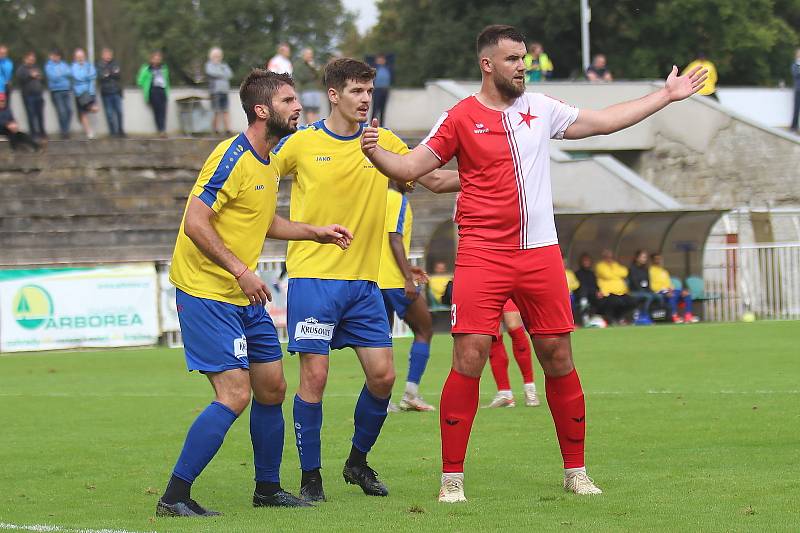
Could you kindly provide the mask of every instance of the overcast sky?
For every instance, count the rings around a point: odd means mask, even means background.
[[[359,31],[362,35],[377,22],[378,12],[376,5],[376,0],[342,0],[345,8],[357,14],[356,24]]]

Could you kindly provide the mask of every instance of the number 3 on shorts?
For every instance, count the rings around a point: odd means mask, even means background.
[[[452,304],[451,309],[451,326],[455,326],[457,321],[457,309],[456,304]]]

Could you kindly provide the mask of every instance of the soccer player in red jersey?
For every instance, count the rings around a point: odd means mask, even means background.
[[[548,139],[576,139],[615,132],[637,123],[670,104],[693,95],[704,85],[706,71],[697,68],[681,77],[674,66],[663,88],[639,99],[596,110],[578,109],[541,94],[525,93],[525,38],[514,27],[496,25],[485,28],[477,38],[477,52],[483,81],[479,92],[458,103],[438,120],[428,137],[415,149],[404,155],[393,154],[377,146],[377,122],[363,131],[362,150],[382,173],[398,181],[414,181],[456,157],[461,188],[456,215],[460,238],[457,252],[451,315],[454,343],[453,366],[442,392],[440,408],[443,466],[440,502],[465,502],[463,468],[470,431],[478,405],[480,376],[488,358],[492,339],[497,335],[502,307],[510,297],[517,303],[545,375],[545,390],[565,466],[564,489],[577,494],[598,494],[602,492],[587,475],[584,460],[585,411],[583,390],[573,364],[570,340],[573,321],[553,215]]]

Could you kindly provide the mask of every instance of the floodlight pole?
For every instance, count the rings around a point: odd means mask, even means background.
[[[580,0],[581,22],[582,55],[583,71],[585,72],[588,68],[590,64],[590,43],[589,24],[591,21],[591,10],[589,6],[588,0]]]
[[[87,33],[87,43],[86,50],[89,64],[94,65],[95,61],[94,32],[94,23],[93,0],[85,0],[86,23]]]

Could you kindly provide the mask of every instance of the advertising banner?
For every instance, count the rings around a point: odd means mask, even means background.
[[[25,270],[0,270],[0,351],[7,352],[46,350],[85,347],[111,347],[156,344],[159,336],[157,275],[152,262],[119,266]]]

